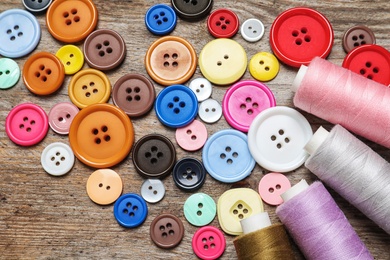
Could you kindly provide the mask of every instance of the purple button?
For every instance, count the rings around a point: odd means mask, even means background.
[[[59,103],[53,106],[50,111],[49,114],[49,124],[52,130],[57,133],[65,135],[69,133],[70,126],[72,121],[75,116],[79,111],[79,110],[76,106],[72,104],[67,102],[62,102],[64,103]]]

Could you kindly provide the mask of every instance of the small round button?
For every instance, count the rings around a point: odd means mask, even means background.
[[[212,8],[213,4],[213,0],[200,0],[202,1],[196,0],[172,0],[171,3],[173,8],[180,18],[187,21],[197,21],[202,19],[206,17],[210,12]]]
[[[198,102],[195,94],[188,87],[181,85],[173,85],[163,89],[159,94],[156,99],[155,106],[156,115],[160,122],[168,127],[177,128],[183,127],[191,123],[195,118],[198,111]]]
[[[312,135],[312,130],[310,125],[304,116],[292,108],[281,106],[277,106],[265,110],[261,113],[257,115],[250,126],[248,133],[248,143],[250,151],[253,157],[260,166],[271,171],[280,172],[286,172],[294,170],[303,164],[308,156],[303,148],[310,139]]]
[[[208,99],[200,103],[198,114],[201,120],[207,123],[214,123],[218,121],[221,118],[222,114],[222,108],[218,101],[217,101],[213,99]]]
[[[148,179],[143,182],[143,183],[141,187],[141,195],[147,202],[152,203],[156,203],[162,200],[165,194],[165,189],[164,185],[162,181],[158,179]]]
[[[147,78],[140,74],[130,73],[121,77],[114,85],[112,92],[112,98],[115,105],[124,110],[125,113],[131,117],[137,117],[142,116],[149,112],[153,105],[155,98],[155,89],[153,83]]]
[[[376,42],[375,36],[373,32],[367,27],[362,25],[358,25],[350,28],[344,33],[343,38],[343,46],[344,50],[348,53],[353,49],[356,47],[367,44],[375,44]]]
[[[274,21],[271,27],[270,34],[270,44],[273,52],[279,60],[290,66],[297,67],[301,65],[308,65],[313,58],[317,56],[325,59],[329,54],[333,45],[334,36],[332,27],[330,23],[324,15],[317,11],[309,8],[298,7],[289,9],[280,14]]]
[[[46,14],[46,23],[48,30],[53,37],[60,41],[68,43],[75,43],[84,40],[96,27],[98,19],[98,14],[97,9],[92,0],[56,0],[49,7]]]
[[[283,200],[280,195],[289,189],[291,186],[290,182],[286,176],[282,174],[278,173],[269,173],[262,177],[262,178],[259,183],[258,190],[259,188],[259,193],[264,202],[271,205],[279,205],[283,203]]]
[[[52,2],[52,0],[37,0],[39,1],[33,0],[23,0],[22,2],[25,8],[29,11],[33,13],[40,13],[46,11],[46,10],[50,5]]]
[[[93,68],[104,71],[113,69],[117,67],[121,64],[124,59],[126,55],[126,47],[125,43],[123,39],[119,33],[113,30],[107,29],[99,29],[91,33],[86,39],[84,43],[83,50],[85,55],[85,59],[88,65]]]
[[[158,246],[165,249],[175,248],[181,241],[184,235],[184,227],[182,221],[177,217],[171,214],[165,213],[166,214],[161,214],[156,217],[152,222],[150,226],[150,235],[153,242]]]
[[[276,104],[275,98],[272,92],[265,84],[252,80],[244,80],[235,84],[227,90],[222,101],[224,117],[231,126],[236,129],[244,132],[248,132],[250,126],[255,117],[261,112],[266,109],[275,106]]]
[[[83,67],[84,63],[84,55],[80,49],[76,46],[72,45],[66,45],[62,47],[57,51],[56,55],[64,65],[66,75],[72,75],[76,73]]]
[[[118,223],[124,227],[129,228],[134,228],[142,224],[145,220],[147,216],[148,212],[147,204],[143,198],[137,194],[129,193],[123,195],[115,202],[114,207],[114,215]]]
[[[251,59],[249,63],[249,71],[253,78],[254,78],[260,81],[269,81],[275,78],[277,75],[279,71],[279,63],[277,59],[273,54],[266,52],[262,52],[255,54]]]
[[[70,147],[66,144],[60,142],[56,142],[50,144],[46,146],[41,155],[41,164],[44,170],[49,174],[55,176],[59,176],[63,175],[67,173],[71,170],[73,166],[75,161],[74,154]]]
[[[195,50],[191,44],[186,40],[182,38],[174,36],[166,36],[158,39],[149,47],[145,56],[145,66],[148,73],[153,80],[162,85],[166,86],[176,84],[181,84],[190,79],[196,70],[197,62],[197,58]]]
[[[204,193],[197,193],[192,195],[185,201],[184,206],[184,213],[185,217],[189,223],[195,226],[204,226],[212,222],[216,215],[216,205],[213,199],[208,195]]]
[[[178,145],[183,149],[187,151],[194,151],[198,150],[203,147],[203,146],[207,139],[208,135],[206,127],[203,123],[197,120],[194,120],[193,122],[186,126],[181,128],[177,128],[176,131],[175,137]]]
[[[5,58],[0,58],[0,89],[7,89],[13,87],[18,81],[20,77],[20,71],[19,67],[17,63],[11,59]]]
[[[212,135],[207,141],[202,152],[202,160],[207,171],[211,176],[219,181],[227,183],[231,183],[239,181],[250,175],[255,165],[255,162],[248,149],[247,136],[241,132],[231,129],[224,129],[226,130],[221,130]]]
[[[239,28],[239,19],[237,15],[232,11],[231,10],[222,8],[217,10],[213,11],[208,18],[207,23],[208,29],[210,33],[210,34],[217,38],[230,38],[234,36],[237,32]]]
[[[202,163],[198,160],[194,158],[184,158],[177,162],[173,170],[172,176],[176,186],[182,190],[187,191],[194,191],[200,189],[203,185],[205,181],[206,177],[206,171]]]
[[[218,228],[211,226],[205,226],[196,231],[192,239],[192,247],[194,252],[200,259],[209,260],[218,259],[224,253],[226,245],[226,240],[222,232]]]
[[[86,69],[80,71],[73,76],[68,87],[68,93],[69,97],[73,104],[74,104],[81,109],[93,104],[106,103],[110,97],[111,91],[111,86],[110,82],[108,78],[103,72],[93,69]]]
[[[90,199],[94,202],[100,205],[106,205],[110,204],[114,202],[118,199],[122,192],[123,188],[122,180],[120,176],[114,171],[109,169],[101,169],[93,172],[90,176],[87,181],[86,188],[87,193]]]
[[[6,123],[5,128],[7,134],[10,140],[19,145],[24,146],[31,146],[41,141],[46,135],[49,127],[48,122],[48,118],[45,112],[42,108],[37,105],[29,103],[23,103],[13,108],[9,113],[6,119]]]
[[[169,174],[174,166],[176,159],[176,153],[175,148],[171,141],[167,137],[157,134],[151,134],[142,137],[134,146],[132,154],[132,158],[134,166],[138,173],[142,176],[146,178],[162,178]]]
[[[79,111],[79,109],[74,105],[70,103],[66,102],[62,102],[57,104],[52,107],[50,111],[48,116],[49,118],[49,124],[52,130],[57,133],[65,135],[69,133],[69,129],[72,121],[73,121],[73,119]]]
[[[0,33],[0,55],[11,58],[18,58],[26,55],[33,51],[36,47],[40,41],[41,31],[39,23],[35,17],[30,13],[24,10],[16,9],[10,9],[0,13],[0,26],[2,29]]]
[[[196,78],[190,82],[189,87],[195,94],[199,102],[203,101],[207,99],[211,96],[212,92],[212,86],[210,82],[207,79],[203,78]]]
[[[240,30],[242,36],[246,41],[251,42],[256,42],[260,40],[263,36],[265,31],[263,23],[259,20],[254,18],[250,18],[243,23]]]
[[[148,9],[145,16],[145,24],[148,30],[152,33],[156,35],[166,35],[173,31],[176,25],[177,19],[176,13],[174,11],[171,7],[165,4],[156,4]]]
[[[211,41],[204,46],[199,56],[199,67],[203,76],[213,83],[219,85],[228,85],[238,80],[245,73],[247,65],[247,58],[246,53],[242,46],[235,41],[228,39],[217,39],[212,41]]]
[[[24,65],[23,70],[23,80],[28,90],[35,94],[40,95],[48,95],[53,93],[58,90],[61,86],[64,80],[65,76],[65,71],[64,66],[60,60],[54,55],[50,53],[46,52],[40,52],[34,54],[28,58]]]

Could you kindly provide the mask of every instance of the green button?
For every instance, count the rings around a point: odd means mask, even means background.
[[[204,226],[208,224],[212,221],[216,215],[216,205],[213,199],[209,195],[202,193],[197,193],[190,196],[186,201],[184,205],[184,213],[185,217],[189,223],[195,226]]]
[[[20,71],[19,67],[17,63],[11,59],[7,58],[1,58],[0,61],[0,89],[7,89],[13,87],[18,81],[20,77]]]

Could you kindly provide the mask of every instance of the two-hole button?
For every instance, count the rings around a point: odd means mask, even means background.
[[[87,181],[86,188],[87,193],[90,199],[94,202],[101,205],[107,205],[112,203],[116,201],[122,192],[123,186],[121,178],[115,171],[108,169],[101,169],[93,172],[90,176]]]
[[[181,128],[177,128],[176,130],[175,137],[178,145],[182,148],[187,151],[194,151],[198,150],[203,147],[207,139],[208,135],[206,127],[203,123],[197,120],[194,120],[193,122],[186,126]]]
[[[187,198],[184,204],[184,215],[188,222],[195,226],[204,226],[210,223],[214,218],[216,214],[216,205],[213,199],[208,195],[204,193],[196,193]]]
[[[13,87],[18,81],[20,77],[20,70],[18,65],[14,60],[6,58],[1,58],[0,61],[0,89],[7,89]]]

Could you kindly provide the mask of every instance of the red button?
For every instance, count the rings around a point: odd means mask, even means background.
[[[192,239],[192,247],[195,253],[199,258],[204,259],[218,259],[222,255],[225,250],[226,245],[226,241],[223,233],[219,229],[212,226],[206,226],[199,229],[194,235]]]
[[[237,32],[239,28],[239,21],[238,17],[233,11],[226,9],[219,9],[210,14],[210,15],[207,21],[208,31],[209,29],[210,34],[217,38],[230,38],[234,36]]]

